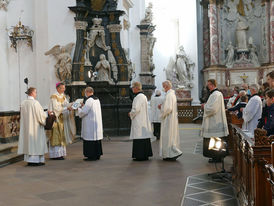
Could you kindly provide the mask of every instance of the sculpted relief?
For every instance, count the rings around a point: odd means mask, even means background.
[[[65,46],[56,45],[51,49],[49,51],[45,52],[45,55],[53,55],[57,61],[57,62],[55,65],[55,72],[56,76],[60,81],[65,82],[70,82],[71,80],[72,61],[71,54],[73,48],[75,44],[74,43],[70,43]]]
[[[221,29],[220,30],[220,39],[222,39],[220,46],[221,50],[220,61],[229,68],[238,67],[257,67],[264,63],[268,62],[269,58],[269,44],[266,31],[267,29],[266,12],[265,5],[263,0],[224,0],[224,1],[220,10],[220,18],[219,20]],[[253,42],[249,43],[250,37]]]

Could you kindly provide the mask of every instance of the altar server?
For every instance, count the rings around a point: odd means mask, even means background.
[[[148,115],[148,106],[147,97],[143,94],[142,90],[142,86],[140,82],[134,82],[132,86],[132,90],[135,95],[136,95],[133,100],[132,107],[131,111],[129,112],[129,116],[131,119],[131,126],[130,139],[133,139],[133,141],[132,156],[133,160],[141,161],[146,160],[153,155],[152,153],[151,142],[150,138],[152,137],[151,123],[150,123]]]
[[[103,131],[102,120],[101,107],[99,99],[95,96],[94,95],[94,91],[92,87],[87,87],[85,90],[86,101],[82,108],[78,108],[78,112],[79,116],[82,120],[81,136],[83,139],[83,153],[86,158],[83,160],[88,161],[92,161],[99,160],[101,155],[103,155],[102,149],[102,145],[101,141],[103,138]]]

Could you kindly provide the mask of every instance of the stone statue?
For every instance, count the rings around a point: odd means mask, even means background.
[[[246,24],[242,18],[243,17],[240,17],[238,22],[237,24],[236,33],[237,47],[237,51],[241,52],[242,51],[248,51],[247,45],[246,30],[248,30],[249,27]]]
[[[254,66],[255,67],[260,67],[260,65],[257,54],[256,55],[256,50],[257,50],[255,45],[253,44],[248,45],[250,46],[250,49],[249,58],[251,62]]]
[[[155,66],[153,62],[153,51],[156,40],[156,38],[152,36],[148,38],[148,45],[149,49],[148,47],[149,62],[149,66],[151,73],[155,68]]]
[[[193,69],[195,64],[192,62],[186,54],[183,46],[180,46],[179,49],[178,53],[176,54],[175,69],[177,73],[180,86],[183,87],[193,87],[192,83],[193,77]]]
[[[53,48],[46,52],[45,51],[45,55],[52,55],[57,59],[57,63],[55,65],[56,71],[55,69],[56,76],[60,81],[65,82],[70,81],[71,79],[72,61],[71,57],[71,53],[72,49],[75,44],[74,43],[70,43],[63,47],[62,47],[59,45],[54,46]]]
[[[5,9],[3,10],[7,11],[7,7],[10,1],[11,0],[0,0],[0,9]]]
[[[107,45],[106,47],[105,38],[105,34],[104,27],[100,24],[102,23],[102,19],[100,18],[94,18],[92,19],[93,23],[93,26],[92,26],[88,35],[88,38],[86,38],[88,42],[88,48],[92,48],[95,44],[100,48],[104,49],[106,52],[108,49]]]
[[[145,17],[141,22],[141,24],[151,24],[152,22],[153,17],[152,8],[153,6],[151,2],[150,2],[147,8],[146,9],[145,13]]]
[[[95,67],[95,71],[96,69],[98,73],[97,74],[97,80],[100,81],[105,81],[112,82],[111,75],[111,69],[110,64],[106,59],[105,55],[103,54],[101,54],[100,57],[100,61],[98,61]]]
[[[179,49],[178,53],[176,55],[176,60],[174,61],[172,57],[170,59],[166,69],[164,69],[166,76],[167,80],[170,80],[174,86],[174,88],[192,88],[193,86],[193,70],[195,65],[189,58],[186,54],[183,46],[180,46]]]
[[[225,62],[226,67],[228,68],[232,68],[234,63],[234,46],[233,46],[231,41],[230,40],[229,44],[226,49],[228,52],[227,51],[227,56]]]

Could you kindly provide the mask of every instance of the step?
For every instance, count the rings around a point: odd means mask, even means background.
[[[18,151],[14,152],[4,155],[1,155],[0,158],[0,168],[16,162],[23,160],[24,155],[18,155],[17,152]]]
[[[12,143],[8,143],[0,144],[0,156],[8,154],[13,152],[17,152],[18,144],[18,142],[14,142]]]

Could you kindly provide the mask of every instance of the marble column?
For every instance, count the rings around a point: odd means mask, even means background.
[[[7,53],[8,55],[8,35],[6,30],[7,28],[7,12],[3,9],[0,8],[0,56],[0,92],[1,96],[0,101],[0,111],[4,111],[7,110],[9,103],[8,104],[9,96],[9,75],[8,58]]]
[[[210,65],[210,44],[209,27],[208,9],[208,4],[203,3],[206,5],[203,5],[203,47],[204,65],[205,67],[209,67]]]
[[[76,84],[77,82],[81,84],[82,81],[84,81],[84,62],[83,64],[85,54],[83,53],[85,44],[84,38],[87,26],[88,26],[88,23],[85,21],[75,21],[76,33],[76,45],[73,59],[72,72],[72,78],[73,84]]]
[[[219,44],[218,27],[217,8],[216,4],[216,0],[210,0],[209,3],[209,8],[208,12],[209,20],[209,24],[210,42],[210,64],[211,66],[220,64],[219,63]]]
[[[270,40],[270,63],[273,64],[274,62],[274,0],[271,0],[270,3],[270,34],[269,32]]]

